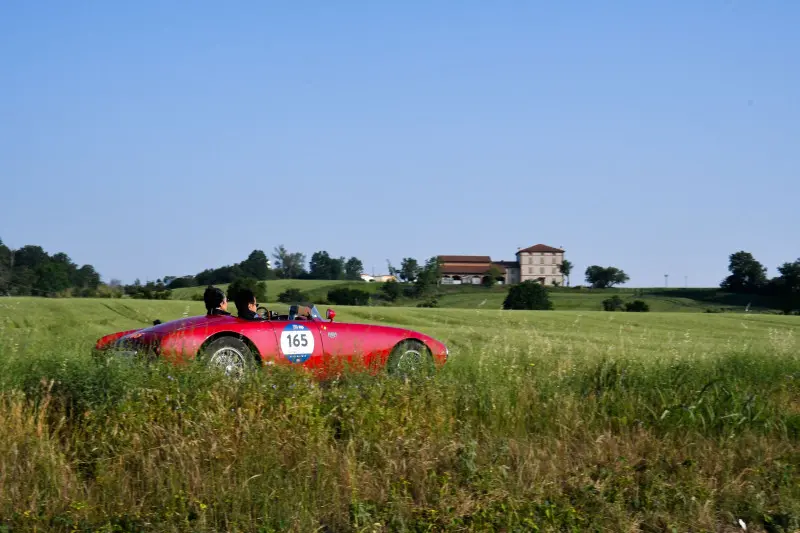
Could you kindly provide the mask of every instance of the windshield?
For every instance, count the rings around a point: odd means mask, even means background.
[[[319,312],[317,308],[314,304],[293,304],[290,308],[289,315],[290,319],[298,315],[303,316],[309,316],[313,319],[324,320],[323,316]]]

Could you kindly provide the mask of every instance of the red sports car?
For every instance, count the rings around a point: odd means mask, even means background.
[[[302,366],[323,378],[335,375],[348,366],[365,368],[374,373],[385,367],[389,373],[404,373],[441,367],[449,356],[448,348],[440,341],[412,330],[395,327],[333,321],[335,313],[329,308],[324,319],[313,304],[302,305],[294,304],[286,315],[273,314],[262,307],[258,310],[264,320],[248,320],[226,315],[206,315],[183,318],[140,329],[118,332],[100,338],[95,345],[96,353],[145,358],[161,357],[177,364],[197,359],[211,367],[219,368],[232,377],[240,377],[248,371],[263,365],[281,364]]]

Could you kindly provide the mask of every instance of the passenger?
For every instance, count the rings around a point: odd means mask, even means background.
[[[228,300],[224,292],[220,289],[209,285],[204,293],[204,300],[206,309],[208,315],[225,315],[229,316],[232,314],[227,311]]]
[[[235,296],[234,300],[238,313],[238,317],[247,320],[261,320],[265,319],[257,313],[257,300],[253,291],[249,289],[245,288],[239,291]]]

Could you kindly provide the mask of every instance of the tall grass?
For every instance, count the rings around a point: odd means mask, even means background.
[[[495,321],[460,321],[461,316],[409,311],[395,318],[412,322],[421,316],[436,317],[431,326],[453,336],[453,357],[444,370],[432,379],[402,380],[351,375],[322,384],[289,369],[270,368],[237,385],[201,369],[90,360],[80,335],[49,341],[28,331],[26,348],[14,334],[0,338],[0,531],[32,531],[741,531],[739,519],[752,531],[796,531],[800,526],[800,361],[794,323],[752,324],[728,342],[674,331],[675,322],[638,328],[610,323],[581,332],[580,316],[561,321],[559,328],[545,329],[535,315],[515,315],[504,328]],[[593,331],[607,341],[590,342]]]

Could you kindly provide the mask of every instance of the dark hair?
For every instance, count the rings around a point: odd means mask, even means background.
[[[209,314],[215,309],[219,308],[225,298],[224,292],[220,289],[209,285],[206,289],[203,296],[205,304],[206,309]]]
[[[241,316],[246,312],[249,304],[255,302],[256,298],[254,293],[251,289],[247,288],[240,288],[236,293],[234,297],[234,302],[236,306],[238,314]]]

